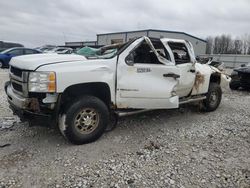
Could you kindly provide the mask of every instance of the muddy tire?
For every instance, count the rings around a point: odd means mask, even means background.
[[[220,104],[222,96],[222,91],[220,85],[216,83],[210,83],[210,84],[207,95],[205,96],[207,97],[203,102],[203,110],[206,112],[210,112],[216,110]]]
[[[79,98],[71,105],[70,105],[61,119],[62,122],[58,125],[62,133],[71,143],[79,145],[92,142],[98,139],[104,132],[107,126],[109,119],[109,112],[107,107],[103,101],[98,98],[91,96],[84,96]],[[64,126],[60,126],[60,124],[64,124]]]

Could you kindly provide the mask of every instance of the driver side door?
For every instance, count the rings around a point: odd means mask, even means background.
[[[152,109],[160,109],[177,108],[179,104],[179,98],[175,92],[176,86],[178,82],[180,72],[178,68],[174,64],[169,61],[165,64],[159,61],[157,51],[165,50],[167,49],[151,49],[155,47],[149,45],[147,41],[143,38],[139,38],[133,43],[120,55],[118,60],[117,75],[117,90],[116,101],[118,109],[119,108]],[[159,42],[158,48],[161,48],[161,47]],[[162,48],[164,47],[162,44]]]

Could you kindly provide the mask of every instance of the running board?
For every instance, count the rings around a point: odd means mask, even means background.
[[[125,112],[118,112],[120,111],[114,112],[120,117],[122,117],[132,115],[146,112],[151,111],[156,109],[143,109],[141,110],[137,110]]]
[[[129,116],[129,115],[133,115],[146,112],[155,110],[157,109],[142,109],[140,110],[136,110],[124,112],[120,111],[116,111],[115,113],[120,117]],[[206,96],[199,96],[201,97],[192,98],[185,100],[179,102],[179,104],[184,104],[198,101],[206,99]]]
[[[202,97],[192,98],[185,100],[179,102],[179,104],[184,104],[198,101],[206,99],[206,96],[200,96]]]

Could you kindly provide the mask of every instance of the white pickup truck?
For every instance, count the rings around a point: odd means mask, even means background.
[[[40,124],[46,120],[56,125],[59,125],[61,131],[68,140],[75,144],[82,144],[94,141],[102,135],[110,121],[114,117],[136,113],[145,111],[145,110],[178,108],[180,104],[198,101],[202,104],[205,111],[213,111],[220,105],[222,93],[221,86],[229,82],[229,78],[214,67],[196,62],[195,55],[191,43],[185,40],[169,39],[165,38],[159,39],[151,39],[147,37],[140,37],[123,44],[118,44],[102,47],[93,54],[87,57],[79,55],[68,55],[46,54],[33,55],[16,57],[11,60],[9,73],[10,77],[10,81],[5,84],[5,88],[10,106],[14,113],[18,115],[22,121],[28,121],[32,124]]]

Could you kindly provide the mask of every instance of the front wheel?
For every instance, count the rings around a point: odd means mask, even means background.
[[[210,112],[216,110],[218,107],[221,101],[222,95],[222,91],[220,85],[216,83],[210,83],[210,84],[207,95],[206,94],[206,98],[203,102],[203,107],[205,108],[203,108],[206,112]]]
[[[98,98],[91,96],[83,96],[75,101],[67,110],[65,116],[65,125],[63,129],[59,126],[62,133],[68,140],[74,144],[83,144],[95,141],[103,134],[107,126],[109,118],[109,112],[107,107],[105,103]]]

